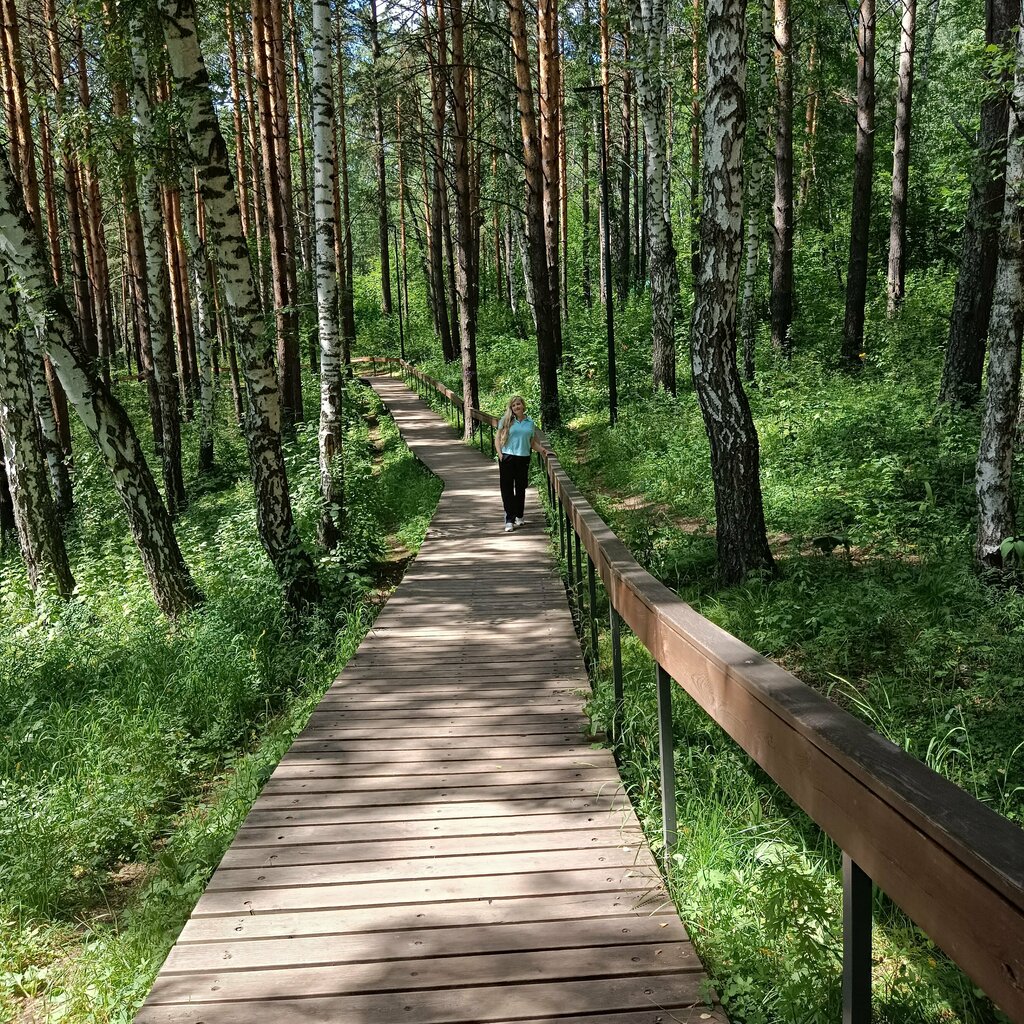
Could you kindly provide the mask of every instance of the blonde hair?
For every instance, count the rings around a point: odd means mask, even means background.
[[[496,444],[499,454],[507,442],[512,422],[516,419],[512,406],[518,402],[522,402],[525,410],[525,400],[519,395],[513,395],[509,400],[504,413],[499,421],[499,426],[496,437]]]

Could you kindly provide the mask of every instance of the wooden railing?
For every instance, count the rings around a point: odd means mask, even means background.
[[[623,697],[619,633],[623,621],[651,654],[656,664],[665,849],[670,850],[676,839],[676,805],[671,723],[672,680],[676,681],[843,850],[844,917],[843,1024],[861,1024],[870,1020],[872,882],[878,886],[1018,1024],[1024,1024],[1024,832],[796,678],[702,616],[643,569],[572,483],[552,450],[542,443],[536,447],[546,472],[549,497],[583,629],[583,565],[586,561],[589,622],[593,650],[597,641],[596,582],[599,576],[608,597],[616,709],[620,716]],[[399,368],[422,391],[438,394],[460,428],[464,425],[462,397],[402,360],[373,358],[373,366]],[[484,430],[494,430],[496,418],[472,408],[473,435],[484,449]]]

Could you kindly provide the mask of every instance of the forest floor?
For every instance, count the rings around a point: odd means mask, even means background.
[[[565,470],[643,565],[708,618],[791,670],[883,734],[1011,820],[1024,821],[1024,580],[993,585],[976,572],[971,559],[975,511],[973,484],[981,411],[939,412],[935,404],[951,282],[927,276],[912,282],[902,317],[887,323],[883,307],[870,310],[868,357],[855,375],[840,371],[828,346],[836,330],[798,336],[792,362],[774,361],[765,343],[755,386],[748,389],[759,434],[766,519],[779,574],[724,588],[715,577],[714,501],[706,436],[681,345],[678,397],[650,394],[648,315],[643,297],[633,299],[616,315],[620,412],[615,428],[608,427],[602,311],[577,312],[567,325],[560,393],[565,429],[548,432]],[[678,700],[675,723],[683,836],[669,883],[734,1020],[752,1023],[836,1020],[839,1003],[839,851],[690,700]],[[876,902],[876,1020],[893,1024],[1005,1021],[980,992],[880,895]],[[540,407],[535,347],[501,309],[483,308],[478,345],[481,405],[500,415],[510,395],[522,393],[532,411]],[[633,709],[620,761],[628,787],[657,844],[658,781],[650,660],[638,646],[627,642],[626,664]],[[425,330],[406,345],[418,367],[460,390],[459,365],[444,365]],[[590,709],[598,725],[610,722],[611,697],[600,680]],[[812,310],[836,329],[842,310]],[[607,681],[607,652],[602,648],[598,675]]]
[[[327,687],[353,653],[423,538],[441,487],[414,459],[371,391],[354,383],[348,393],[345,447],[347,538],[341,550],[319,558],[324,604],[297,631],[284,612],[279,585],[256,538],[254,508],[242,437],[223,400],[216,439],[217,470],[205,480],[186,464],[191,505],[176,525],[179,542],[208,600],[201,609],[171,626],[157,614],[106,473],[85,438],[75,435],[77,511],[68,529],[70,555],[80,588],[72,604],[41,617],[34,608],[16,552],[4,551],[0,563],[0,732],[6,736],[0,759],[0,1022],[128,1022],[261,786]],[[307,381],[308,417],[285,447],[300,533],[311,543],[318,513],[316,385]],[[136,386],[121,385],[120,394],[144,434],[145,397]],[[194,424],[185,424],[183,449],[195,452]]]

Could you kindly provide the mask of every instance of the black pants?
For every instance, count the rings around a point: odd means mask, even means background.
[[[518,518],[522,518],[524,514],[525,495],[530,467],[530,456],[503,455],[499,463],[500,488],[506,523]]]

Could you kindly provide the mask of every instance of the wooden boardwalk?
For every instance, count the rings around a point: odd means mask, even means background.
[[[582,707],[587,677],[562,586],[532,492],[527,499],[527,528],[504,535],[495,464],[458,441],[448,426],[399,381],[372,379],[414,452],[445,484],[435,518],[416,560],[354,657],[326,695],[262,792],[173,949],[137,1019],[138,1024],[249,1024],[256,1021],[356,1024],[547,1021],[569,1024],[660,1024],[726,1020],[720,1009],[705,1005],[706,977],[664,890],[608,751],[591,746]]]

